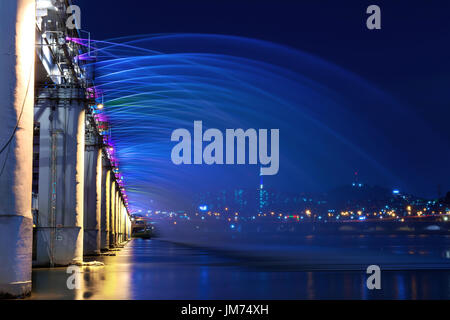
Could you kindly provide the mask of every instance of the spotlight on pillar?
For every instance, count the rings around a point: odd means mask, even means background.
[[[102,110],[104,108],[104,104],[101,103],[97,105],[97,109],[100,110]]]

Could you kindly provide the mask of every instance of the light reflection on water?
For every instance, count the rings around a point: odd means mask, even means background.
[[[71,300],[94,299],[103,299],[108,300],[117,299],[122,300],[131,299],[130,293],[131,291],[130,285],[132,284],[131,278],[132,274],[130,259],[133,249],[132,247],[121,249],[123,250],[117,257],[101,257],[97,259],[104,262],[106,266],[82,267],[82,272],[79,290],[69,290],[67,287],[67,280],[70,274],[66,273],[66,268],[44,269],[37,269],[33,270],[33,291],[31,299],[67,299]]]
[[[314,271],[298,269],[268,266],[264,261],[249,264],[249,260],[200,249],[196,249],[155,240],[147,240],[135,239],[114,256],[101,257],[97,259],[105,263],[105,267],[84,267],[80,290],[68,290],[66,284],[68,276],[65,268],[51,269],[37,269],[33,271],[33,299],[201,299],[361,299],[450,299],[450,270],[384,271],[382,275],[382,291],[371,291],[366,288],[366,274],[362,271]],[[414,249],[409,244],[400,250],[407,252]],[[394,250],[398,250],[397,243]]]

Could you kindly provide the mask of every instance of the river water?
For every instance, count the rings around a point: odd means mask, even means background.
[[[272,245],[265,255],[247,255],[246,251],[229,249],[225,250],[189,246],[158,240],[134,239],[113,256],[96,257],[96,260],[104,262],[106,266],[92,267],[82,267],[79,290],[68,290],[67,285],[67,268],[45,269],[34,269],[33,274],[33,293],[31,299],[201,299],[401,299],[450,299],[450,237],[443,235],[433,236],[380,236],[376,239],[367,236],[305,237],[304,241],[291,250],[279,245],[280,251],[287,252],[300,259],[286,259],[287,255],[272,257],[277,246]],[[375,264],[379,260],[382,269],[381,290],[367,290],[365,266],[370,262],[369,256]],[[341,253],[342,261],[336,256],[322,260],[316,258],[322,254],[330,256],[327,252]]]

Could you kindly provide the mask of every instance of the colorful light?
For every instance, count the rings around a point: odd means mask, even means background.
[[[130,197],[134,204],[144,205],[150,197],[169,202],[175,197],[186,195],[186,180],[180,182],[180,177],[187,178],[167,160],[171,147],[169,136],[174,129],[190,127],[192,118],[208,111],[205,119],[211,127],[228,119],[230,127],[252,127],[252,122],[266,119],[269,113],[275,122],[286,119],[278,118],[280,106],[292,115],[288,127],[295,131],[304,124],[313,125],[340,143],[345,143],[351,150],[374,164],[374,159],[337,132],[321,118],[315,118],[308,108],[312,105],[324,108],[346,108],[353,94],[366,97],[376,95],[369,86],[361,88],[360,79],[340,68],[302,52],[268,42],[229,36],[205,35],[174,35],[135,36],[112,42],[93,41],[92,54],[100,58],[96,64],[96,88],[104,92],[105,112],[111,123],[111,132],[118,154],[114,155],[120,162],[128,184],[133,185]],[[352,89],[344,104],[337,88],[343,83],[352,83]],[[243,108],[250,115],[249,119],[242,120]],[[75,39],[82,44],[84,39]],[[170,48],[170,52],[164,53],[165,49]],[[339,83],[338,78],[347,80]],[[258,188],[265,188],[262,182]],[[353,85],[361,89],[355,91]],[[302,136],[306,140],[313,138]]]

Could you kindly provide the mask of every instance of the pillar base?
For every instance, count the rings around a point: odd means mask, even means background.
[[[98,235],[99,237],[99,230],[84,230],[84,255],[100,255],[101,251],[100,250],[100,245]]]
[[[114,233],[109,233],[110,240],[109,245],[110,248],[115,248],[117,243],[116,242],[116,234]]]
[[[14,215],[0,215],[0,298],[18,298],[27,296],[31,294],[31,277],[32,243],[33,223],[32,218]]]
[[[0,284],[0,299],[18,299],[25,298],[31,296],[32,286],[31,279],[30,281],[23,283],[18,283],[4,284],[6,285]]]
[[[47,228],[39,227],[37,230],[37,258],[33,265],[37,267],[52,266],[65,266],[75,264],[79,264],[83,262],[83,233],[80,227]],[[54,232],[53,249],[53,256],[51,253],[52,240],[51,242],[52,232]]]
[[[100,246],[101,250],[105,250],[109,249],[109,232],[107,231],[102,231],[101,234],[101,242]]]

